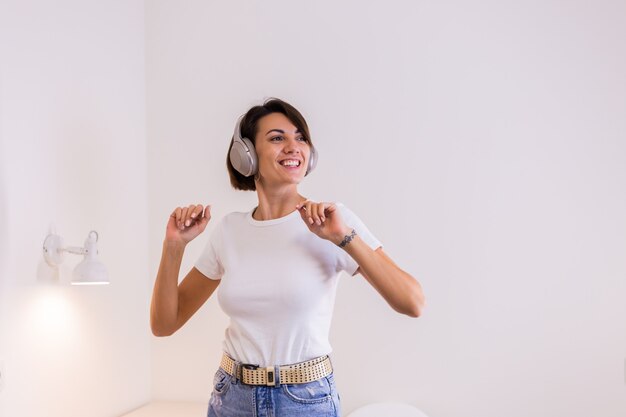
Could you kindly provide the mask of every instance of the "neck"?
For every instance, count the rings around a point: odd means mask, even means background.
[[[307,198],[298,193],[296,184],[291,184],[287,186],[279,188],[269,189],[264,188],[258,181],[257,186],[258,206],[253,213],[252,217],[256,220],[270,220],[286,216],[296,210],[295,206]]]

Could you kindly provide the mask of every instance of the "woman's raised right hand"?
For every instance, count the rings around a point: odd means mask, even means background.
[[[204,209],[202,205],[190,205],[187,207],[177,207],[170,216],[166,229],[166,233],[165,240],[169,242],[179,242],[185,245],[191,241],[204,231],[211,217],[209,204]]]

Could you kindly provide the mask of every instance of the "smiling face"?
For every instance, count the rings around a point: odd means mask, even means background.
[[[259,119],[255,140],[255,148],[258,156],[260,181],[270,184],[279,183],[298,184],[305,175],[310,155],[310,146],[306,139],[293,123],[283,113],[271,113]]]

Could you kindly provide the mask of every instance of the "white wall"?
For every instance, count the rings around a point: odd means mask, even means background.
[[[8,226],[7,212],[6,207],[7,201],[5,189],[4,171],[5,161],[4,163],[3,134],[3,103],[0,99],[0,237],[0,337],[0,416],[6,416],[4,397],[2,393],[4,389],[5,372],[4,370],[5,366],[4,361],[7,354],[6,345],[7,329],[6,331],[8,313],[7,306],[8,300],[7,296],[8,290],[4,277],[8,274],[7,262],[8,244],[6,233]],[[2,91],[3,77],[0,75],[0,97],[2,97]]]
[[[144,5],[142,1],[61,1],[3,1],[0,11],[1,112],[0,171],[0,315],[0,362],[4,362],[6,374],[4,389],[0,394],[1,417],[61,416],[116,416],[150,400],[150,338],[148,320],[149,280],[147,274],[148,254],[144,50]],[[45,283],[37,278],[42,258],[42,243],[52,221],[69,246],[82,245],[90,229],[100,233],[99,252],[110,273],[110,287],[73,287],[69,285],[71,271],[81,257],[67,254],[58,283]]]
[[[317,169],[300,187],[305,196],[348,204],[383,242],[387,253],[422,282],[429,302],[423,318],[415,320],[396,315],[362,279],[341,279],[332,334],[337,375],[345,412],[372,401],[397,400],[414,403],[432,416],[623,416],[625,391],[626,241],[626,96],[625,4],[607,0],[588,5],[568,2],[363,2],[145,2],[135,1],[5,2],[0,3],[0,360],[7,376],[0,397],[0,416],[116,416],[152,398],[207,401],[227,320],[212,299],[176,336],[157,340],[148,334],[148,303],[167,217],[174,206],[198,201],[213,203],[215,219],[233,210],[247,210],[256,203],[255,194],[231,191],[223,164],[235,117],[267,96],[279,96],[295,104],[307,117],[321,158]],[[52,221],[69,245],[80,245],[91,228],[100,231],[100,253],[109,268],[111,287],[70,288],[69,274],[80,258],[68,254],[57,285],[37,279],[43,240]],[[182,269],[188,271],[212,229],[190,247]]]
[[[626,194],[626,49],[626,4],[617,1],[583,2],[541,1],[416,2],[156,1],[146,2],[146,29],[151,277],[156,273],[166,219],[173,207],[198,202],[213,204],[215,220],[231,210],[249,210],[256,202],[255,194],[230,191],[224,159],[236,116],[268,96],[277,96],[295,104],[307,117],[321,158],[316,172],[302,183],[301,192],[314,199],[346,202],[369,226],[394,260],[422,282],[429,302],[423,317],[414,321],[393,313],[363,279],[342,277],[332,334],[337,375],[345,412],[372,401],[399,400],[417,405],[433,417],[471,416],[622,416],[626,410],[624,370],[626,351],[626,263]],[[222,335],[227,322],[213,299],[177,334],[167,339],[153,339],[154,396],[158,399],[208,400],[212,375],[218,365]],[[212,225],[189,249],[183,264],[183,274],[189,270],[212,229]]]

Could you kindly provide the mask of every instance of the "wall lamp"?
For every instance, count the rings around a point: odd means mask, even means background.
[[[83,247],[64,247],[63,239],[58,235],[54,233],[48,234],[43,243],[43,253],[46,263],[55,268],[63,262],[64,252],[68,252],[73,254],[84,255],[84,259],[74,269],[73,274],[72,285],[96,285],[109,284],[108,274],[105,266],[97,258],[98,251],[97,249],[98,233],[95,231],[90,231]]]

